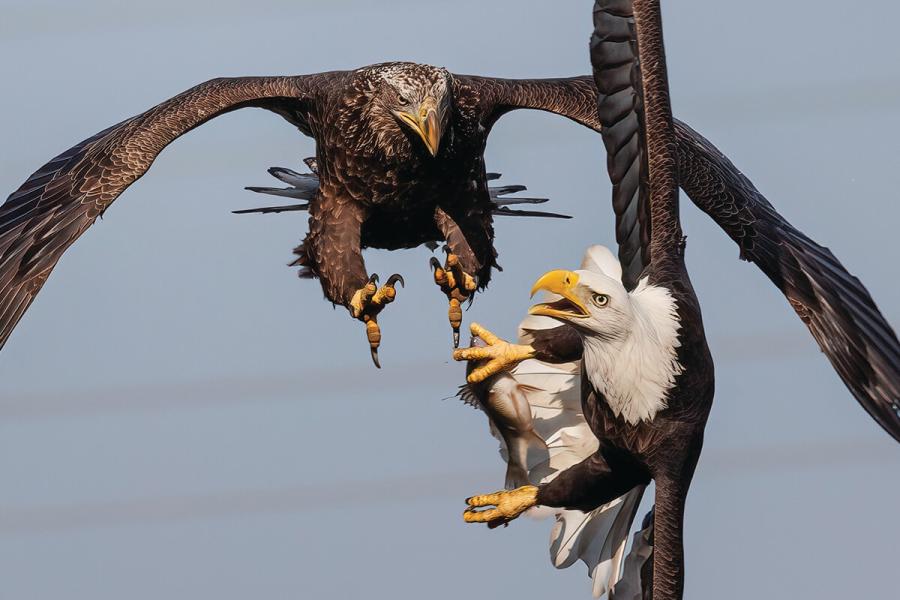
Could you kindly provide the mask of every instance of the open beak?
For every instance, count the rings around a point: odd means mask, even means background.
[[[589,312],[575,292],[579,279],[579,275],[571,271],[555,270],[545,274],[535,283],[531,291],[532,297],[541,290],[553,293],[562,298],[553,302],[536,304],[529,309],[529,314],[547,316],[565,320],[580,319],[589,317]]]
[[[409,111],[394,111],[393,113],[398,120],[413,130],[422,140],[431,155],[435,157],[438,152],[442,135],[440,115],[435,100],[427,97],[419,106]]]

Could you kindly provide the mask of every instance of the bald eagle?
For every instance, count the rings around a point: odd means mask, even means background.
[[[772,239],[757,240],[758,264],[781,267],[772,273],[848,385],[871,415],[895,438],[900,438],[900,343],[858,282],[843,270],[831,255],[785,224],[730,163],[701,142],[697,148],[708,155],[701,161],[681,159],[670,105],[659,0],[595,0],[591,56],[599,92],[598,106],[619,230],[637,234],[621,236],[618,259],[605,248],[590,249],[587,269],[550,271],[538,279],[532,290],[552,293],[550,300],[532,306],[530,314],[556,319],[562,326],[536,334],[529,344],[508,344],[474,323],[472,327],[490,346],[455,351],[455,359],[490,361],[472,370],[469,381],[479,381],[524,360],[538,358],[555,364],[581,357],[581,396],[584,415],[598,441],[597,451],[549,480],[468,498],[464,519],[472,523],[505,524],[536,505],[590,512],[654,480],[655,486],[651,568],[642,570],[642,589],[656,600],[678,600],[684,593],[683,521],[686,498],[702,448],[704,431],[714,395],[714,367],[706,340],[699,304],[684,261],[685,243],[679,217],[678,182],[690,189],[692,179],[702,182],[698,190],[718,199],[708,210],[722,225],[740,222],[732,209],[740,207],[767,216],[764,230]]]

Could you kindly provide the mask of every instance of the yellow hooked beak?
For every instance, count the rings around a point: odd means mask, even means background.
[[[533,297],[540,289],[561,296],[559,300],[553,302],[536,304],[529,309],[529,314],[546,316],[563,319],[579,319],[589,317],[589,312],[575,292],[579,279],[579,275],[571,271],[557,270],[544,274],[534,285],[531,291]]]
[[[422,140],[431,155],[435,157],[438,152],[442,135],[440,117],[435,99],[428,97],[418,107],[409,111],[392,111],[398,120],[412,129]]]

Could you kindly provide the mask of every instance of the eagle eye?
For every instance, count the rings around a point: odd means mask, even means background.
[[[603,308],[607,306],[609,302],[609,296],[604,294],[594,293],[596,294],[592,294],[592,303],[599,308]]]
[[[408,106],[410,103],[409,99],[405,96],[401,94],[398,99],[401,106]]]

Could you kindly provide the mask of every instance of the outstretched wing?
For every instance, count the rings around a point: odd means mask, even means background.
[[[677,160],[658,2],[640,2],[628,0],[596,0],[594,8],[594,29],[590,44],[590,53],[598,95],[598,112],[607,153],[607,166],[613,189],[613,205],[616,216],[616,233],[623,273],[623,283],[627,289],[633,289],[651,260],[659,261],[679,254],[682,240],[678,210]]]
[[[714,145],[683,123],[675,124],[680,141],[678,148],[681,186],[699,208],[708,214],[739,245],[741,258],[755,263],[785,295],[846,385],[864,408],[887,432],[900,442],[900,342],[861,282],[847,271],[830,251],[809,238],[784,219],[744,175]]]
[[[294,77],[256,77],[215,79],[199,85],[144,112],[87,139],[59,155],[39,169],[0,206],[0,349],[64,252],[109,206],[125,189],[144,174],[164,147],[186,132],[219,115],[242,107],[253,106],[275,111],[303,130],[308,131],[305,119],[312,91],[334,78],[333,73]]]
[[[633,289],[649,260],[650,225],[648,172],[640,64],[631,2],[596,2],[594,9],[594,30],[590,43],[590,53],[598,96],[598,113],[603,129],[602,134],[607,153],[607,166],[613,189],[613,206],[616,217],[616,237],[619,247],[618,255],[623,268],[623,283],[627,289]]]
[[[471,110],[476,112],[481,124],[489,130],[500,117],[513,110],[522,109],[542,110],[563,116],[596,131],[600,131],[600,123],[597,117],[596,104],[596,89],[590,76],[546,79],[509,79],[462,75],[453,75],[456,86],[456,101],[461,110]]]
[[[900,442],[900,342],[861,282],[847,271],[832,253],[789,224],[743,175],[717,148],[686,124],[674,120],[680,185],[694,203],[713,218],[740,247],[742,258],[756,264],[786,296],[852,394],[884,429]],[[597,117],[597,89],[590,76],[558,80],[505,80],[463,77],[468,84],[480,86],[488,116],[494,119],[515,108],[533,108],[558,113],[598,131],[602,128]],[[649,222],[639,195],[627,189],[640,189],[639,181],[622,178],[629,186],[621,186],[616,208],[621,261],[635,278],[644,267],[642,250],[649,241]],[[534,341],[540,355],[578,357],[580,349],[576,335],[562,327],[557,334],[540,337]],[[626,70],[613,71],[607,92],[626,85]],[[621,154],[623,165],[634,159],[630,153]],[[626,144],[638,144],[630,139],[621,140]],[[635,129],[631,123],[619,120],[629,128]]]

